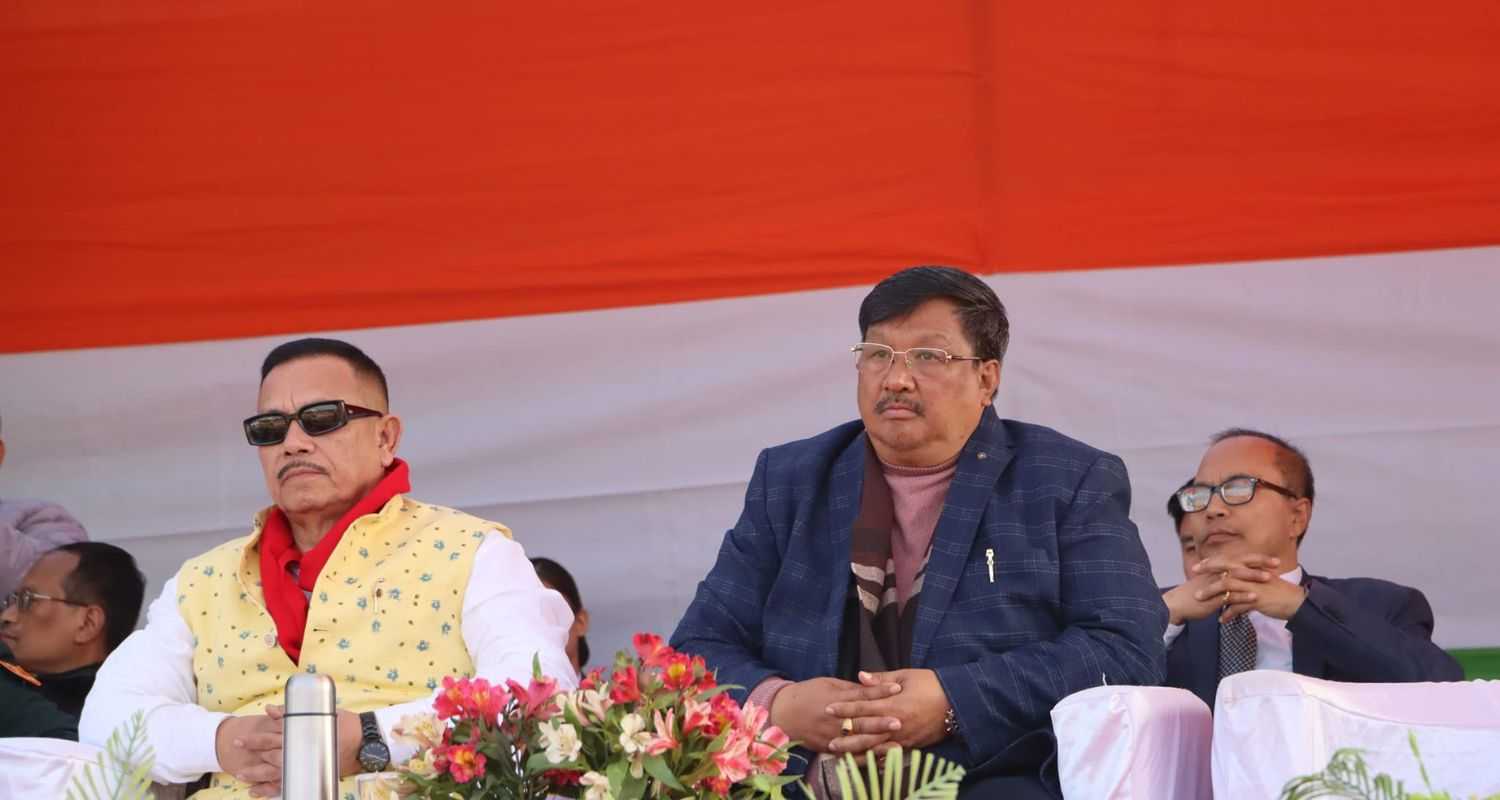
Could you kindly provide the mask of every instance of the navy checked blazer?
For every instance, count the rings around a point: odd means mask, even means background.
[[[966,766],[973,778],[993,774],[1031,774],[1057,786],[1049,710],[1070,693],[1102,684],[1160,684],[1165,670],[1164,632],[1168,617],[1136,528],[1127,516],[1131,492],[1122,460],[1041,426],[1005,420],[988,410],[962,451],[934,534],[915,621],[911,667],[934,669],[958,717],[961,734],[927,749]],[[854,420],[815,437],[764,450],[757,461],[740,520],[726,535],[718,557],[672,637],[672,646],[704,657],[723,683],[738,684],[737,700],[771,675],[796,681],[834,675],[850,575],[851,528],[858,511],[867,447],[863,424]],[[989,580],[986,550],[994,553],[994,581]]]

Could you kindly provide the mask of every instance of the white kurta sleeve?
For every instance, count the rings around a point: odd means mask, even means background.
[[[176,577],[167,581],[159,597],[150,604],[146,628],[132,633],[101,665],[82,712],[79,728],[80,742],[102,747],[115,729],[128,722],[137,711],[144,715],[148,742],[156,754],[152,779],[164,783],[186,783],[198,779],[202,774],[220,771],[215,749],[217,727],[229,715],[204,709],[197,704],[197,691],[192,669],[193,637],[178,608]]]
[[[494,531],[486,536],[476,552],[463,603],[461,632],[475,668],[475,675],[502,686],[508,678],[526,684],[532,675],[533,657],[539,659],[542,674],[556,678],[560,689],[576,688],[577,679],[565,649],[573,614],[560,594],[543,586],[520,544]],[[392,736],[392,730],[404,715],[432,712],[432,697],[375,711],[382,734],[391,751],[392,764],[400,764],[415,754],[415,746]]]

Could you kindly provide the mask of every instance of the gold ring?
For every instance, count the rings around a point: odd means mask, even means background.
[[[850,718],[846,718],[842,721],[840,729],[843,736],[848,736],[854,734],[854,721]]]

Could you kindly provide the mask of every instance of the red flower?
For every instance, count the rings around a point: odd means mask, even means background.
[[[615,704],[634,702],[641,698],[641,693],[639,687],[637,670],[632,666],[614,672],[611,679],[610,698]]]
[[[448,771],[457,782],[466,783],[472,780],[478,775],[483,773],[486,765],[486,757],[482,754],[477,752],[473,746],[467,744],[452,747],[448,750],[447,757],[449,761]]]
[[[738,730],[732,730],[720,751],[713,754],[712,759],[719,771],[720,775],[732,783],[744,780],[748,777],[753,767],[749,753],[750,737]]]
[[[660,667],[664,665],[667,659],[673,655],[674,651],[664,643],[660,636],[650,633],[637,633],[633,638],[633,645],[642,663],[648,667]]]
[[[446,676],[443,680],[443,689],[434,700],[434,709],[439,719],[482,719],[488,724],[493,725],[500,711],[509,703],[510,697],[504,690],[492,687],[486,679],[457,678]]]
[[[699,678],[695,688],[697,692],[705,692],[713,689],[717,687],[716,679],[714,674],[707,666],[702,656],[692,656],[692,663],[693,672],[701,677]]]
[[[544,771],[541,777],[550,785],[555,787],[579,785],[583,774],[583,771],[557,769]]]
[[[669,658],[662,669],[662,679],[666,688],[674,691],[678,691],[694,685],[696,680],[694,673],[692,659],[684,654],[676,653]]]
[[[720,796],[727,797],[731,787],[731,782],[726,778],[722,776],[714,776],[702,779],[695,785],[694,789],[706,789],[716,796]]]
[[[759,740],[752,743],[749,749],[752,762],[756,771],[771,775],[779,775],[787,765],[786,753],[782,752],[778,757],[778,751],[789,743],[789,737],[778,726],[770,726],[763,731]]]
[[[594,689],[601,685],[604,681],[603,675],[604,671],[604,667],[594,667],[583,677],[579,684],[579,689],[584,690]]]

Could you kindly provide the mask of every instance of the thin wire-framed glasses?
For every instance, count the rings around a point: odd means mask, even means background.
[[[35,592],[29,589],[23,589],[12,592],[0,601],[0,612],[15,604],[21,612],[28,611],[36,601],[53,601],[75,606],[85,606],[90,604],[79,602]]]
[[[1293,499],[1299,499],[1299,495],[1287,488],[1263,479],[1249,476],[1234,476],[1217,485],[1192,484],[1181,489],[1177,492],[1178,503],[1184,512],[1190,513],[1205,510],[1216,492],[1226,505],[1242,505],[1252,500],[1258,487],[1265,487]]]
[[[862,342],[850,348],[856,357],[856,367],[859,372],[872,375],[883,375],[895,362],[896,356],[903,356],[908,370],[920,377],[935,377],[941,375],[952,361],[968,361],[981,362],[986,359],[974,356],[956,356],[941,348],[912,348],[899,352],[886,345],[867,342]]]

